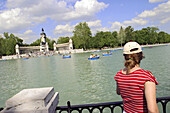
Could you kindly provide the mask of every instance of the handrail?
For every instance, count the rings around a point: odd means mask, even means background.
[[[97,109],[101,112],[99,113],[103,113],[104,108],[108,108],[110,109],[110,113],[114,113],[114,108],[118,106],[119,108],[120,106],[122,113],[123,111],[123,101],[112,102],[100,103],[92,104],[76,105],[71,105],[70,101],[68,101],[67,104],[67,106],[56,106],[56,111],[60,113],[63,113],[61,112],[65,111],[69,113],[72,113],[72,111],[77,111],[78,113],[82,113],[84,109],[88,110],[89,113],[93,113],[94,109]],[[169,101],[170,101],[170,97],[159,97],[157,98],[156,99],[157,103],[161,103],[163,109],[163,113],[166,113],[166,106]],[[0,108],[0,111],[4,109],[2,108]]]
[[[110,108],[110,113],[114,113],[114,108],[118,106],[119,108],[120,106],[122,113],[123,111],[123,101],[113,102],[102,103],[92,104],[76,105],[71,105],[69,100],[67,103],[67,106],[60,106],[56,107],[56,111],[60,111],[58,112],[61,113],[64,111],[68,111],[66,112],[71,113],[73,111],[79,111],[77,112],[82,113],[84,109],[88,110],[90,112],[88,113],[93,113],[94,108],[95,109],[97,109],[101,112],[99,113],[103,113],[104,108]],[[158,97],[157,99],[156,97],[157,103],[161,103],[161,104],[163,108],[163,113],[166,113],[166,106],[169,101],[170,101],[170,97]]]

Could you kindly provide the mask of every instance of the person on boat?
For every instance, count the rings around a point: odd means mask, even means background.
[[[93,54],[92,57],[93,58],[96,56]]]
[[[145,71],[145,70],[140,68],[140,63],[143,58],[144,58],[141,47],[137,42],[129,42],[125,44],[123,51],[123,55],[125,59],[125,63],[124,64],[125,68],[120,70],[116,75],[114,78],[115,79],[117,84],[117,88],[116,90],[118,95],[122,95],[121,96],[123,100],[123,107],[125,111],[125,113],[159,113],[158,107],[156,101],[156,85],[158,85],[158,83],[153,75],[150,71]]]
[[[92,55],[91,53],[90,58],[93,58],[93,54]]]
[[[103,55],[108,53],[106,52],[104,52]]]

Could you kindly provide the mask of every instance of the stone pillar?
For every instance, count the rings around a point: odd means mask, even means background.
[[[44,47],[40,44],[40,52],[43,52],[44,50],[43,51]]]
[[[54,51],[56,51],[56,45],[55,41],[53,45]]]
[[[46,43],[46,50],[48,53],[49,50],[49,46],[47,41]]]
[[[53,87],[49,87],[47,88],[41,88],[25,89],[21,91],[6,101],[6,107],[0,112],[3,113],[56,113],[55,110],[59,102],[59,94],[57,91],[55,94]]]
[[[72,39],[70,37],[69,42],[69,50],[73,50],[73,48]]]
[[[15,47],[16,53],[18,55],[20,55],[19,45],[17,43]]]

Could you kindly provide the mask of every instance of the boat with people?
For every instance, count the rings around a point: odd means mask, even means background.
[[[96,55],[91,54],[90,56],[91,57],[87,59],[90,60],[95,60],[100,58],[100,56],[96,54]]]
[[[106,52],[105,53],[104,51],[103,56],[107,56],[112,55],[112,53],[108,51]]]
[[[103,56],[107,56],[112,55],[112,53],[103,53]]]
[[[63,59],[70,58],[71,58],[71,55],[63,55]]]

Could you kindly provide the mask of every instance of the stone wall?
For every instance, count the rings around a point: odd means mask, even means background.
[[[59,102],[59,94],[58,92],[54,92],[54,88],[53,87],[50,87],[46,88],[41,88],[25,89],[21,91],[6,101],[6,107],[0,112],[3,113],[55,113],[55,110]]]

